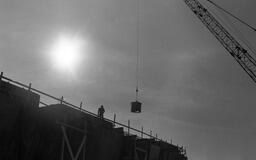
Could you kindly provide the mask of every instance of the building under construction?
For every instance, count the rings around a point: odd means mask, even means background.
[[[1,74],[0,89],[0,157],[1,160],[187,160],[185,150],[181,147],[164,142],[157,138],[142,132],[141,134],[145,134],[149,138],[144,138],[124,132],[124,127],[130,127],[108,119],[103,119],[92,113],[71,105],[69,103],[62,101],[58,104],[39,107],[40,101],[40,95],[45,93],[20,83],[5,77]]]

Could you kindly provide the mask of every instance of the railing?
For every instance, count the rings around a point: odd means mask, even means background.
[[[51,95],[47,93],[41,91],[37,89],[33,88],[32,87],[31,83],[28,85],[23,84],[17,81],[15,81],[9,78],[4,76],[2,71],[0,77],[0,81],[3,80],[7,81],[10,83],[23,87],[40,95],[44,95],[45,96],[53,99],[60,102],[62,104],[64,104],[70,107],[78,110],[85,113],[90,115],[96,118],[99,118],[97,114],[91,112],[84,109],[83,110],[80,104],[80,107],[79,107],[64,100],[62,96],[62,98],[58,98]],[[152,135],[152,131],[150,131],[150,134],[146,133],[143,131],[143,127],[141,128],[142,130],[139,130],[131,127],[130,124],[130,120],[128,120],[128,125],[123,124],[116,121],[116,115],[114,115],[114,120],[111,120],[107,118],[104,118],[104,120],[113,124],[116,125],[126,128],[128,130],[128,134],[130,134],[130,130],[141,135],[141,137],[146,136],[149,138],[156,139],[154,140],[160,141],[164,141],[156,136],[158,135],[154,136]],[[40,105],[41,104],[48,106],[47,105],[46,103],[40,101]],[[138,135],[137,135],[138,137],[140,136]],[[167,142],[166,140],[165,142]]]

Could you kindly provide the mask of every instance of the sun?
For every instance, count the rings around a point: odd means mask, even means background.
[[[53,44],[50,54],[53,64],[55,68],[64,71],[73,72],[76,68],[80,62],[82,55],[84,45],[84,41],[76,36],[60,35]]]

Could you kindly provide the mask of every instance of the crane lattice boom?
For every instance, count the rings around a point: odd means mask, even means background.
[[[188,6],[202,22],[217,39],[235,59],[242,67],[252,79],[255,83],[256,81],[256,62],[254,58],[249,54],[247,50],[243,48],[235,38],[217,21],[210,12],[208,12],[206,8],[197,0],[183,0]]]

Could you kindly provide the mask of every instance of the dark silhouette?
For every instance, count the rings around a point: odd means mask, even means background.
[[[98,115],[100,118],[104,118],[103,117],[105,110],[102,104],[99,109],[98,107]]]

